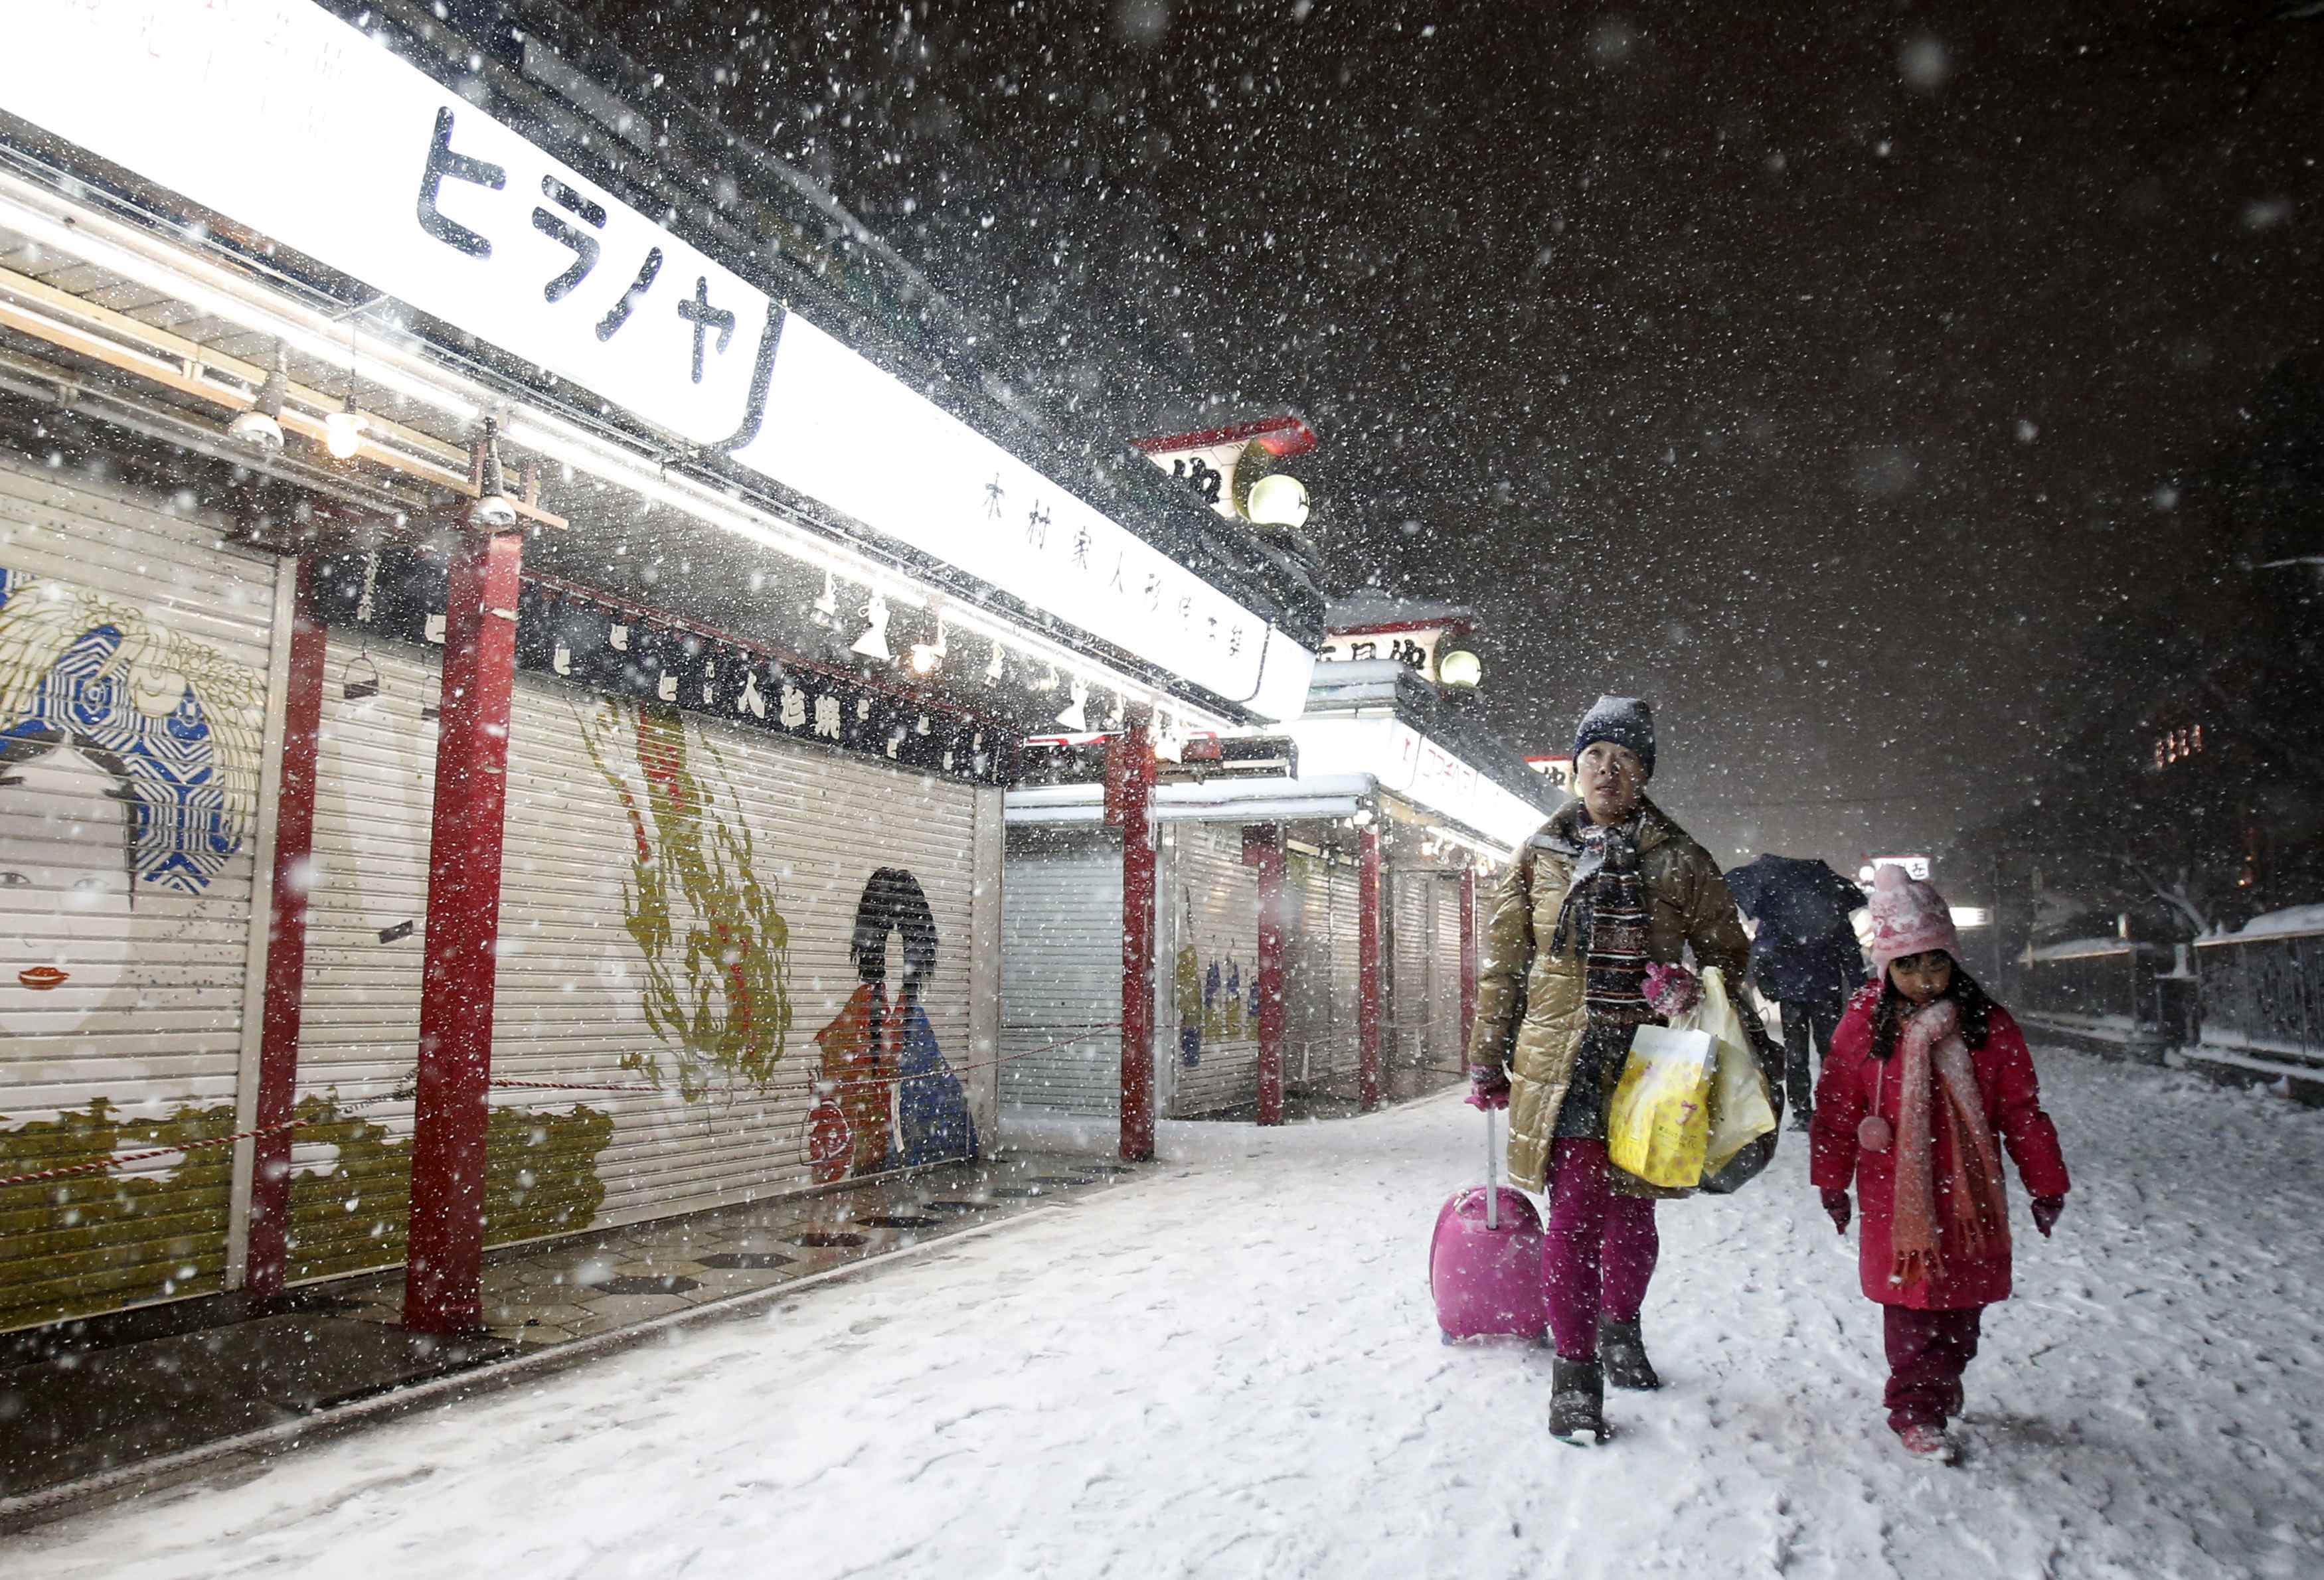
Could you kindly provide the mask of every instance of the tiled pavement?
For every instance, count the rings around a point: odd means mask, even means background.
[[[943,1167],[815,1196],[792,1196],[599,1231],[549,1245],[512,1247],[488,1254],[484,1273],[484,1319],[493,1336],[530,1346],[558,1344],[833,1270],[923,1241],[1087,1193],[1132,1171],[1121,1165],[1064,1153],[1010,1153],[973,1164]],[[333,1284],[344,1316],[391,1324],[402,1321],[403,1279],[400,1272]]]

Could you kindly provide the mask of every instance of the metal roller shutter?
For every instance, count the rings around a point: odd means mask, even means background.
[[[918,991],[938,1052],[951,1067],[989,1062],[972,1059],[970,960],[977,890],[976,789],[859,757],[816,750],[676,712],[610,700],[529,675],[520,677],[512,737],[494,1048],[494,1073],[512,1079],[662,1086],[660,1093],[539,1094],[540,1114],[567,1111],[567,1151],[587,1151],[604,1193],[598,1221],[622,1223],[811,1184],[805,1148],[816,1081],[838,1077],[844,1013],[861,983],[849,948],[860,917],[884,912],[889,879],[872,895],[874,871],[908,873],[935,923],[935,964]],[[855,1113],[857,1171],[874,1166],[891,1126],[909,1124],[911,1089],[869,1117]],[[885,976],[894,1003],[908,969],[890,948]]]
[[[1185,981],[1191,966],[1199,993],[1194,1000],[1173,995],[1174,1014],[1165,1019],[1157,1054],[1175,1061],[1167,1111],[1176,1118],[1256,1103],[1258,1062],[1257,1013],[1258,872],[1242,861],[1242,826],[1231,823],[1185,822],[1172,825],[1171,868],[1164,875],[1163,900],[1174,907],[1178,924],[1167,966],[1174,987]],[[1199,1015],[1191,1023],[1185,1012],[1199,1007]],[[1190,1024],[1199,1028],[1199,1039],[1188,1035]]]
[[[1433,958],[1434,974],[1429,1062],[1440,1070],[1457,1070],[1464,1068],[1467,1029],[1461,1017],[1462,932],[1460,914],[1462,886],[1459,873],[1440,873],[1435,879],[1436,929]]]
[[[438,650],[370,644],[334,632],[327,639],[313,828],[314,885],[310,887],[296,1113],[306,1125],[293,1137],[286,1276],[293,1281],[326,1277],[402,1261],[414,1109],[409,1098],[380,1101],[411,1076],[417,1057],[440,666]]]
[[[1332,1076],[1353,1076],[1360,1064],[1359,1015],[1360,982],[1360,878],[1355,866],[1334,864],[1329,871],[1331,917],[1330,980],[1337,1031],[1329,1049],[1329,1062],[1322,1070]]]
[[[78,478],[0,463],[0,933],[11,956],[0,990],[0,1179],[233,1134],[257,969],[252,952],[272,822],[262,783],[271,752],[277,619],[289,586],[273,558],[223,546],[216,519],[170,511]],[[0,1190],[0,1329],[218,1290],[226,1283],[235,1152],[223,1144]]]
[[[488,1138],[487,1242],[503,1244],[696,1209],[808,1186],[807,1124],[827,1058],[842,1059],[851,1025],[841,1014],[859,984],[849,942],[875,868],[908,871],[935,923],[936,962],[920,990],[928,1027],[988,1136],[994,1113],[990,1027],[972,1013],[972,951],[979,904],[998,905],[999,882],[978,883],[978,851],[999,855],[978,824],[1000,815],[993,794],[520,675],[512,724],[493,1043],[493,1079],[540,1084],[495,1089]],[[326,687],[301,1092],[301,1116],[338,1119],[327,1086],[343,1100],[387,1090],[411,1070],[416,1053],[438,673],[436,653],[373,648],[334,636]],[[392,1101],[306,1132],[311,1159],[293,1151],[291,1276],[327,1276],[400,1260],[408,1202],[410,1105]],[[850,1114],[866,1140],[899,1117],[881,1087],[879,1115]],[[850,1147],[836,1168],[873,1166]],[[889,960],[890,992],[906,968]]]
[[[1002,920],[1002,1030],[1001,1099],[1011,1106],[1114,1117],[1120,1113],[1121,969],[1122,871],[1120,834],[1096,826],[1016,827],[1007,831],[1007,903]]]
[[[1388,1062],[1412,1068],[1427,1062],[1433,1015],[1435,898],[1434,873],[1428,871],[1405,871],[1391,874],[1390,967],[1384,1056]]]
[[[1286,859],[1286,882],[1298,901],[1296,924],[1286,942],[1285,975],[1285,1063],[1286,1082],[1299,1087],[1321,1080],[1330,1075],[1335,1045],[1353,1037],[1353,1005],[1335,1001],[1331,976],[1333,944],[1330,869],[1322,858],[1294,851]]]

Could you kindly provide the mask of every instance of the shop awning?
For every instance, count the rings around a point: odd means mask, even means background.
[[[1354,816],[1380,786],[1369,775],[1323,775],[1292,779],[1261,778],[1160,785],[1152,791],[1152,817],[1158,822],[1285,822]],[[1009,791],[1004,797],[1004,819],[1010,825],[1091,823],[1102,820],[1103,786],[1096,784],[1026,786]]]

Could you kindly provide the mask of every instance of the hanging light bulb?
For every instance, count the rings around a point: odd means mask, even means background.
[[[883,595],[874,591],[862,611],[868,626],[852,645],[851,650],[859,655],[881,660],[891,660],[893,656],[886,634],[890,611]]]
[[[274,365],[263,380],[252,408],[236,415],[228,425],[228,436],[249,449],[265,455],[280,452],[285,441],[281,418],[288,389],[286,355],[280,340],[275,343]]]
[[[1126,702],[1122,693],[1117,690],[1113,694],[1112,707],[1106,720],[1106,729],[1111,731],[1119,732],[1123,729],[1126,721]]]
[[[827,567],[825,574],[823,591],[812,606],[811,618],[816,624],[826,627],[836,627],[838,610],[835,576]]]
[[[342,461],[353,458],[360,447],[366,420],[355,409],[352,387],[341,410],[329,413],[325,419],[327,450],[331,456]]]
[[[1056,722],[1070,732],[1079,733],[1087,731],[1086,704],[1090,691],[1089,682],[1075,676],[1070,685],[1071,702],[1056,717]]]
[[[476,443],[479,494],[466,514],[469,526],[483,530],[496,531],[515,526],[518,517],[514,504],[505,492],[503,473],[497,445],[497,419],[486,416]]]
[[[924,677],[932,675],[942,666],[947,653],[947,636],[943,619],[940,614],[937,618],[936,638],[933,642],[914,643],[910,649],[909,666],[915,675]]]
[[[996,638],[991,645],[989,661],[984,673],[984,677],[988,683],[999,683],[1004,676],[1005,672],[1002,645]]]

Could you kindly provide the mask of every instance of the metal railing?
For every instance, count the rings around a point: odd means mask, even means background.
[[[2200,1026],[2194,1041],[2200,1048],[2324,1064],[2324,932],[2249,936],[2229,936],[2198,940],[2194,951],[2199,983]]]
[[[2018,992],[2020,1006],[2030,1014],[2126,1030],[2159,1029],[2152,966],[2141,946],[2126,941],[2116,949],[2056,959],[2035,958],[2025,962]]]

